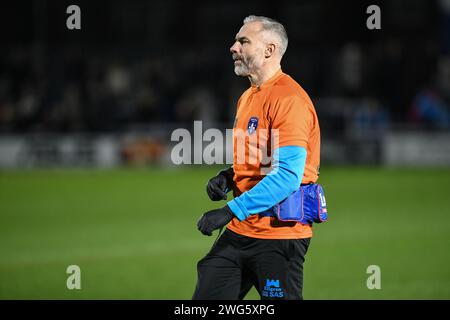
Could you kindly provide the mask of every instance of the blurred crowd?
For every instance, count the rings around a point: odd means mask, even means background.
[[[194,119],[213,120],[218,121],[216,114],[220,111],[217,105],[217,89],[192,73],[177,67],[179,61],[171,61],[171,58],[149,58],[129,60],[106,54],[91,55],[87,58],[77,54],[76,50],[68,50],[49,59],[43,75],[39,73],[33,64],[32,51],[27,48],[15,48],[1,61],[0,86],[0,127],[3,132],[53,131],[58,132],[83,131],[117,131],[125,129],[134,124],[186,122]]]
[[[222,67],[202,69],[196,69],[195,62],[190,62],[191,68],[181,68],[180,61],[175,58],[150,58],[128,61],[115,57],[101,56],[84,59],[71,52],[51,61],[47,76],[38,76],[34,71],[30,50],[18,47],[2,60],[0,79],[0,132],[41,132],[120,131],[139,125],[158,123],[186,123],[201,119],[207,123],[225,123],[231,121],[238,96],[249,85],[244,81],[233,78],[231,63],[226,61]],[[337,97],[344,105],[340,108],[343,113],[346,105],[353,100],[350,118],[355,127],[386,127],[390,120],[401,123],[420,123],[432,128],[448,128],[450,124],[450,56],[442,55],[436,59],[436,67],[415,90],[405,94],[400,74],[396,74],[404,54],[399,48],[390,48],[389,55],[368,63],[360,46],[352,43],[342,47],[340,58],[331,63],[330,83],[320,88],[326,92],[311,90],[313,100],[323,97]],[[215,73],[215,80],[210,82],[204,72]],[[327,109],[319,104],[316,109],[326,115]],[[299,79],[299,81],[308,83],[308,79]]]

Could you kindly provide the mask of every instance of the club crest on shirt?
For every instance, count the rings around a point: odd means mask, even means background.
[[[250,135],[254,133],[256,131],[258,124],[258,118],[256,117],[251,117],[248,123],[247,128],[248,132]]]

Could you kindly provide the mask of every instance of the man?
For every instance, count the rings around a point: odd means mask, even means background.
[[[318,119],[312,103],[305,91],[289,76],[281,71],[280,62],[287,48],[288,40],[285,28],[276,21],[266,17],[248,16],[236,36],[234,44],[230,49],[234,63],[234,70],[237,75],[248,77],[251,85],[239,99],[233,135],[234,143],[234,159],[232,167],[222,171],[208,182],[207,193],[212,200],[226,200],[228,191],[233,190],[234,197],[225,207],[205,213],[198,222],[197,227],[204,235],[211,235],[214,230],[228,226],[210,251],[198,264],[198,280],[193,299],[243,299],[252,286],[256,287],[262,299],[302,299],[303,273],[303,263],[312,235],[312,224],[304,224],[293,221],[283,221],[274,215],[272,208],[300,188],[301,184],[315,183],[318,178],[320,151],[320,133]],[[257,145],[261,149],[273,149],[272,171],[268,175],[263,175],[265,165],[260,161],[251,161],[252,146],[251,137],[263,130],[270,130],[270,135],[276,135],[278,140],[273,147],[273,139],[268,139],[266,145]],[[239,157],[239,148],[242,142],[237,133],[239,129],[248,135],[244,141],[245,158]]]

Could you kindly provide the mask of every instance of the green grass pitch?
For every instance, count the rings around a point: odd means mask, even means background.
[[[205,190],[206,181],[217,172],[217,167],[196,167],[198,168],[97,170],[37,170],[0,172],[0,299],[190,299],[196,282],[196,262],[207,252],[214,241],[217,232],[211,237],[202,236],[196,229],[196,223],[202,212],[225,204],[209,202]],[[319,182],[325,187],[330,221],[314,227],[314,236],[305,262],[304,299],[450,299],[450,169],[394,169],[339,167],[324,167]],[[81,269],[81,290],[68,290],[66,268],[70,265],[78,265]],[[369,290],[365,283],[369,276],[366,272],[368,265],[378,265],[381,269],[381,289]],[[246,299],[258,299],[256,291],[252,290]]]

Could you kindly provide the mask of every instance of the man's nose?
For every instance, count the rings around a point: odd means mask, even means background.
[[[238,44],[236,41],[230,48],[230,52],[233,53],[238,53]]]

